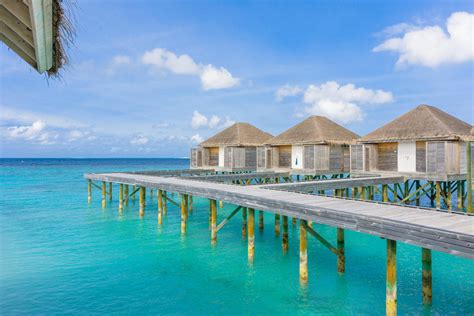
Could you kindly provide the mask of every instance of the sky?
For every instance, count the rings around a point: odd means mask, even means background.
[[[49,79],[39,74],[2,43],[0,47],[0,157],[187,157],[191,147],[235,122],[248,122],[276,136],[310,115],[326,116],[360,135],[364,135],[420,104],[434,105],[471,124],[474,120],[474,3],[470,1],[283,1],[103,1],[72,1],[73,22],[76,32],[75,42],[68,50],[70,62],[62,71],[60,79]]]

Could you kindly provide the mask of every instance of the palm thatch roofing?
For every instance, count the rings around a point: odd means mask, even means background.
[[[325,117],[313,115],[298,124],[269,140],[266,144],[275,146],[290,145],[319,144],[349,144],[354,142],[360,136],[329,119]]]
[[[371,143],[399,141],[434,140],[467,140],[473,138],[472,130],[473,126],[443,111],[436,107],[423,104],[404,114],[385,125],[366,135],[359,140],[360,142]]]
[[[55,0],[35,0],[31,1],[23,0],[0,0],[0,40],[4,43],[25,61],[40,73],[47,73],[48,76],[58,76],[59,69],[66,64],[68,60],[66,52],[67,47],[73,43],[75,33],[74,28],[71,22],[73,1]]]
[[[211,147],[234,146],[259,146],[263,145],[266,141],[272,137],[272,135],[261,130],[250,124],[246,123],[236,123],[231,126],[227,128],[215,135],[204,141],[199,145],[202,147]]]

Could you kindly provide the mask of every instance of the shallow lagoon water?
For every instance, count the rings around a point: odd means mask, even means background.
[[[336,257],[313,238],[308,238],[309,284],[305,289],[300,287],[298,276],[298,228],[290,223],[290,251],[282,255],[280,239],[274,236],[272,214],[265,215],[265,229],[263,233],[256,232],[255,262],[251,267],[247,262],[246,241],[242,240],[239,213],[218,233],[218,245],[211,248],[208,227],[208,200],[194,197],[194,212],[189,217],[187,236],[180,237],[180,213],[177,207],[168,203],[168,213],[161,228],[157,226],[156,197],[147,196],[147,207],[144,219],[138,217],[138,202],[129,204],[120,216],[118,212],[118,187],[114,188],[115,198],[104,211],[101,207],[99,190],[95,189],[92,204],[87,204],[87,185],[82,173],[127,170],[147,170],[187,168],[190,161],[184,159],[2,159],[0,163],[0,214],[1,236],[0,269],[0,313],[5,314],[93,314],[102,313],[125,314],[202,314],[283,313],[344,315],[349,314],[383,314],[385,310],[385,241],[380,238],[346,231],[346,272],[343,277],[336,273]],[[421,249],[398,242],[398,307],[400,314],[474,314],[474,261],[433,251],[433,305],[429,308],[423,307],[421,296]],[[335,228],[317,225],[317,230],[334,244]],[[232,211],[234,206],[226,205],[218,213],[219,221]]]

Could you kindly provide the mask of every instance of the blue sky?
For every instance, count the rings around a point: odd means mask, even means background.
[[[69,50],[71,62],[63,72],[61,80],[47,80],[32,69],[4,45],[0,43],[0,157],[188,157],[190,147],[236,121],[248,122],[273,134],[278,134],[311,114],[326,115],[362,136],[419,104],[434,105],[472,124],[473,120],[474,52],[472,35],[474,7],[470,1],[393,1],[248,2],[191,1],[187,2],[134,1],[77,1],[75,10],[76,42]]]

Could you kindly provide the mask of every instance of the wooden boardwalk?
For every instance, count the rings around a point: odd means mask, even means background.
[[[474,259],[474,216],[453,214],[422,208],[354,200],[305,194],[268,189],[269,185],[243,186],[173,177],[127,173],[103,173],[101,174],[86,174],[84,178],[95,181],[112,182],[158,189],[217,200],[249,208],[263,210],[274,213],[340,228],[351,230],[402,242],[459,256]]]

